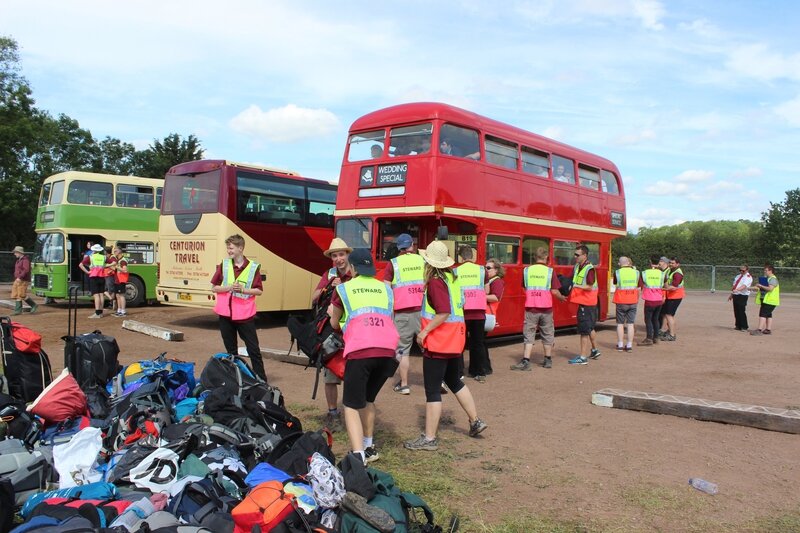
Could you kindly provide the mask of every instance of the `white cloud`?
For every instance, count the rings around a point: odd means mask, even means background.
[[[705,186],[704,193],[712,194],[716,197],[733,194],[737,194],[746,188],[741,184],[723,180]]]
[[[677,175],[674,179],[679,182],[684,183],[695,183],[709,180],[714,176],[714,172],[710,171],[698,170],[687,170]]]
[[[660,30],[664,29],[664,25],[659,21],[665,14],[665,10],[662,4],[655,0],[633,0],[632,5],[635,14],[641,21],[645,28],[655,30]]]
[[[639,212],[634,212],[629,215],[627,222],[628,230],[636,232],[643,227],[659,227],[669,225],[679,224],[687,220],[673,210],[662,208],[649,208]]]
[[[744,76],[764,81],[770,81],[780,79],[800,80],[800,53],[789,55],[785,55],[770,51],[767,45],[762,43],[757,43],[736,48],[732,51],[726,64],[728,68]]]
[[[763,172],[760,168],[751,166],[744,169],[737,170],[731,173],[731,177],[735,179],[740,179],[755,178],[763,176]]]
[[[327,110],[302,108],[292,104],[264,111],[258,105],[252,104],[229,121],[230,128],[239,133],[274,142],[290,142],[329,135],[335,131],[339,125],[339,121],[335,115]]]
[[[648,141],[655,140],[657,136],[655,131],[649,128],[645,128],[639,131],[627,134],[620,135],[612,141],[615,144],[621,146],[626,146],[639,144]]]
[[[714,25],[705,19],[696,19],[689,23],[681,22],[678,26],[681,30],[693,33],[698,36],[705,38],[719,38],[723,33]]]
[[[546,128],[542,131],[542,135],[551,139],[558,140],[563,140],[565,132],[563,128],[559,126],[551,126]]]
[[[799,95],[793,99],[778,105],[774,109],[775,113],[793,127],[800,127],[800,95]]]

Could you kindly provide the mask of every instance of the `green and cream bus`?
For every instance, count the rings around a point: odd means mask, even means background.
[[[73,171],[53,175],[45,179],[42,185],[36,217],[35,230],[37,234],[32,267],[34,293],[50,300],[67,298],[70,288],[77,287],[79,295],[89,296],[87,280],[78,266],[92,244],[100,244],[107,247],[119,246],[125,253],[130,274],[126,294],[128,304],[134,306],[155,300],[158,274],[158,227],[163,185],[163,180],[130,176],[121,176]]]

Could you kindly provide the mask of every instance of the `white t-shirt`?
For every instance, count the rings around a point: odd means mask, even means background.
[[[732,294],[737,295],[750,295],[750,288],[753,282],[753,279],[749,272],[738,275],[734,278]]]

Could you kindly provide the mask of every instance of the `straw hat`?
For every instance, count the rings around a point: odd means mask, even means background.
[[[13,249],[13,253],[19,253],[24,254],[24,248],[21,246],[17,246]]]
[[[354,250],[347,245],[347,244],[343,239],[336,237],[331,242],[328,250],[324,251],[323,253],[325,256],[330,258],[330,256],[333,252],[340,251],[344,251],[349,254]]]
[[[103,246],[99,244],[94,244],[90,249],[91,251],[96,252],[103,252],[104,250]]]
[[[448,254],[447,246],[441,241],[432,241],[425,250],[419,250],[419,253],[427,263],[436,268],[444,268],[452,266],[455,262]]]

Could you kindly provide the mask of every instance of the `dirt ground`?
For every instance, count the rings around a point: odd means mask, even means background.
[[[800,335],[792,324],[800,323],[800,299],[786,295],[776,312],[774,335],[757,337],[733,330],[733,313],[726,294],[690,293],[677,313],[678,340],[621,354],[615,351],[615,330],[609,321],[599,328],[598,338],[603,357],[582,367],[566,364],[578,345],[578,336],[568,331],[557,335],[553,369],[521,373],[508,370],[521,354],[521,338],[512,338],[489,345],[495,373],[483,384],[466,379],[489,429],[478,440],[466,437],[467,420],[451,395],[444,397],[444,416],[456,421],[441,428],[442,446],[454,454],[461,475],[486,489],[473,492],[469,501],[453,501],[453,507],[490,525],[517,513],[588,524],[593,529],[627,531],[742,530],[754,520],[800,512],[800,435],[594,406],[590,394],[604,388],[626,389],[785,408],[800,409]],[[201,368],[210,355],[222,349],[214,313],[183,308],[156,306],[130,310],[130,319],[184,331],[185,342],[168,342],[122,329],[120,319],[88,320],[89,307],[78,313],[78,332],[100,330],[117,338],[122,350],[121,363],[128,363],[167,351],[169,356],[196,361]],[[377,400],[379,426],[406,439],[418,435],[424,410],[420,357],[412,358],[412,395],[403,398],[386,387]],[[322,389],[315,403],[309,397],[314,374],[297,365],[266,360],[270,382],[282,389],[290,403],[325,409]],[[63,367],[63,341],[68,319],[65,306],[43,306],[36,315],[25,314],[17,320],[41,332],[55,372]],[[289,344],[284,315],[259,317],[259,336],[263,348],[286,350]],[[718,483],[720,492],[713,498],[688,487],[687,479],[695,476]],[[752,327],[757,323],[757,308],[753,302],[747,307]],[[535,346],[534,363],[541,360],[541,345]]]

